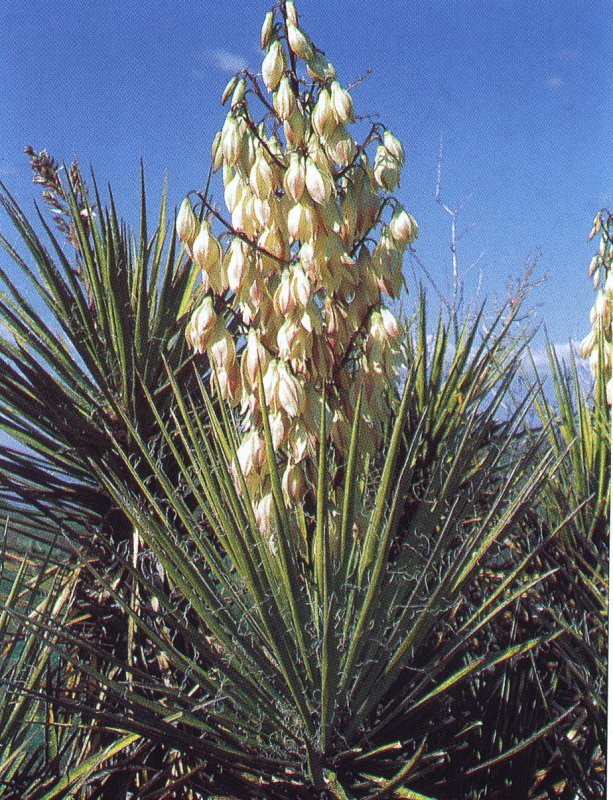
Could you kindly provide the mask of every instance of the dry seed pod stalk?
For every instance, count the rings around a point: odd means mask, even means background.
[[[361,455],[375,454],[389,413],[388,394],[396,384],[401,362],[402,325],[384,305],[386,298],[397,299],[403,287],[402,262],[405,249],[417,236],[417,223],[389,194],[398,184],[405,157],[401,142],[381,124],[375,122],[359,144],[351,133],[355,118],[352,94],[340,84],[331,61],[308,39],[294,3],[278,4],[266,14],[260,37],[264,56],[260,76],[244,70],[228,83],[221,102],[232,98],[226,120],[213,145],[213,169],[222,173],[227,214],[223,248],[210,223],[218,215],[203,196],[196,212],[186,199],[177,222],[177,233],[202,270],[202,283],[186,333],[189,344],[199,352],[206,351],[214,374],[211,381],[242,418],[243,437],[233,469],[236,479],[241,469],[257,521],[266,536],[274,532],[271,480],[264,452],[263,409],[265,403],[286,501],[295,504],[313,491],[322,410],[325,414],[328,436],[340,464],[346,456],[357,399],[361,395]],[[238,320],[238,327],[228,328],[228,319]]]

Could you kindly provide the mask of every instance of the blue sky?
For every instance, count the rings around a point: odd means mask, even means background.
[[[531,0],[355,0],[296,0],[303,27],[336,66],[341,82],[349,85],[371,66],[374,73],[352,93],[358,114],[377,113],[405,144],[408,158],[398,196],[420,225],[418,253],[443,288],[450,273],[449,221],[433,200],[440,134],[444,139],[443,196],[452,207],[474,192],[461,217],[461,228],[472,226],[460,243],[460,261],[465,267],[482,253],[483,292],[503,296],[508,278],[520,272],[526,258],[542,251],[538,271],[550,275],[547,283],[533,295],[554,341],[583,338],[593,294],[586,270],[594,248],[585,239],[597,209],[611,203],[610,66],[608,3],[561,0],[553,4]],[[202,187],[209,164],[211,143],[225,116],[218,99],[232,71],[245,65],[260,69],[259,29],[270,2],[255,0],[144,2],[105,0],[101,2],[0,0],[0,177],[27,207],[35,191],[22,149],[27,143],[67,161],[75,155],[113,185],[120,207],[129,218],[136,207],[138,164],[142,155],[150,187],[157,193],[167,171],[171,202],[178,204],[188,190]]]

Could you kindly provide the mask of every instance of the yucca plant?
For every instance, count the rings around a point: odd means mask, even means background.
[[[4,502],[22,536],[64,541],[80,571],[68,611],[55,614],[5,598],[5,617],[53,648],[53,679],[45,686],[5,677],[6,685],[61,712],[68,735],[61,777],[45,759],[45,799],[65,797],[299,798],[532,798],[555,792],[553,766],[561,739],[582,725],[577,697],[549,679],[549,654],[565,631],[564,620],[541,604],[559,568],[541,556],[578,511],[568,506],[546,525],[539,514],[539,494],[566,454],[548,443],[547,421],[531,439],[524,431],[532,393],[512,408],[508,400],[528,340],[513,302],[488,326],[482,314],[452,329],[442,318],[431,338],[424,296],[405,330],[382,301],[400,294],[402,254],[417,235],[416,223],[392,196],[405,157],[401,142],[376,122],[359,145],[348,131],[356,119],[349,91],[340,86],[333,66],[301,29],[295,5],[288,0],[267,13],[262,31],[264,85],[248,71],[233,78],[223,94],[231,109],[213,148],[214,168],[222,168],[229,220],[203,191],[183,203],[175,227],[188,255],[178,254],[174,232],[165,246],[165,199],[155,234],[148,238],[143,185],[140,232],[134,236],[93,185],[93,202],[76,165],[62,184],[57,167],[45,154],[29,153],[73,255],[71,259],[41,214],[54,259],[7,191],[0,198],[37,266],[37,274],[4,238],[4,246],[40,294],[46,310],[38,311],[7,273],[0,308],[9,334],[0,346],[0,424],[30,451],[5,450]],[[262,120],[252,118],[252,100],[260,104]]]

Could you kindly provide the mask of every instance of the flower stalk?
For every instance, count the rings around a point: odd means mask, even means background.
[[[239,410],[243,433],[233,470],[241,469],[254,514],[264,534],[269,535],[274,525],[270,463],[264,456],[264,421],[268,422],[286,503],[302,502],[314,488],[322,412],[329,443],[340,465],[360,394],[363,456],[372,455],[381,440],[390,409],[389,397],[402,367],[401,346],[403,327],[384,303],[398,298],[403,288],[402,261],[405,250],[418,234],[416,222],[389,194],[397,187],[405,158],[404,148],[392,132],[376,122],[359,144],[351,133],[356,117],[350,89],[343,88],[331,63],[305,33],[294,2],[282,2],[266,14],[260,37],[264,54],[261,77],[243,70],[225,87],[221,103],[231,102],[227,117],[213,144],[213,170],[222,172],[228,220],[201,194],[205,217],[200,223],[188,199],[184,201],[176,224],[179,237],[203,273],[186,336],[192,349],[207,354],[223,399]],[[228,330],[223,305],[241,322],[234,334]],[[211,222],[220,222],[227,232],[221,241],[213,232]],[[262,370],[262,392],[258,384],[258,369]],[[331,497],[329,513],[337,513]],[[371,163],[370,145],[377,148]]]

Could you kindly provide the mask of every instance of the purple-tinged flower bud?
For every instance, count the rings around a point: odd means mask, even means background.
[[[389,154],[402,166],[405,164],[405,152],[402,144],[389,130],[385,130],[383,137],[383,145]]]
[[[288,19],[287,30],[289,46],[293,52],[303,60],[308,61],[313,57],[313,48],[307,37],[305,35],[295,24]]]
[[[234,91],[239,81],[239,75],[234,75],[229,81],[226,86],[222,94],[221,102],[223,106]]]
[[[265,58],[262,65],[262,78],[268,90],[272,91],[276,89],[286,68],[285,55],[280,41],[275,40],[271,45]]]
[[[284,121],[289,120],[293,113],[296,107],[296,99],[290,84],[289,79],[285,74],[281,79],[277,90],[273,98],[273,104],[279,118]]]
[[[331,101],[334,113],[339,123],[343,124],[354,121],[354,112],[352,99],[348,92],[343,89],[338,81],[334,80],[330,86],[331,97]]]
[[[416,221],[404,209],[400,204],[397,204],[391,219],[389,229],[392,236],[399,244],[406,245],[415,240],[418,235],[418,229]]]
[[[274,13],[271,9],[266,15],[261,30],[261,49],[263,50],[267,48],[272,38],[274,30]]]
[[[212,297],[207,296],[195,310],[186,329],[185,335],[189,346],[197,352],[201,354],[205,352],[214,330],[217,318],[214,308]]]
[[[307,72],[312,79],[322,82],[336,79],[336,71],[334,67],[326,57],[324,53],[315,49],[312,58],[308,61],[306,66]]]

